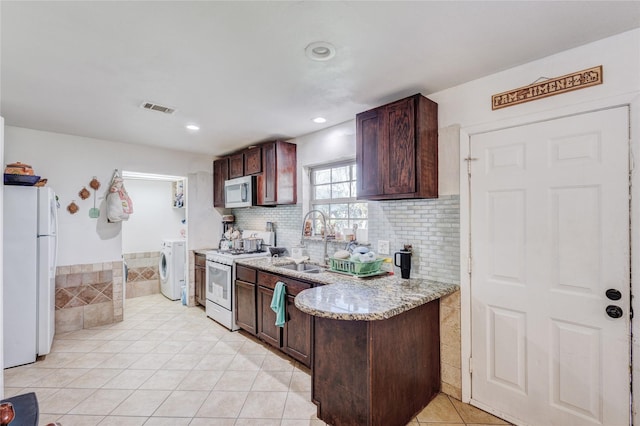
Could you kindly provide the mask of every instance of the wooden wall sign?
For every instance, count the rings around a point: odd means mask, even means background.
[[[492,96],[492,110],[499,109],[543,98],[596,85],[602,84],[603,80],[603,72],[602,65],[563,76],[549,79],[523,87],[497,94]]]

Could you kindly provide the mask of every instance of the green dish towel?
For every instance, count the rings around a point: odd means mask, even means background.
[[[285,303],[286,291],[285,284],[279,280],[276,284],[270,307],[276,314],[276,318],[275,325],[278,327],[284,327],[285,321]]]

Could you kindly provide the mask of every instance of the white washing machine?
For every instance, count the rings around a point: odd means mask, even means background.
[[[181,288],[185,285],[186,279],[186,247],[185,240],[177,239],[166,239],[162,241],[159,265],[160,285],[162,294],[172,300],[179,300],[181,297]]]

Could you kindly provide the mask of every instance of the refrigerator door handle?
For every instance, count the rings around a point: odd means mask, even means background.
[[[51,195],[49,203],[50,203],[50,216],[49,218],[52,224],[52,228],[51,230],[52,234],[57,236],[58,230],[58,211],[57,205],[56,196],[55,192],[51,191]],[[56,248],[57,250],[57,243]]]

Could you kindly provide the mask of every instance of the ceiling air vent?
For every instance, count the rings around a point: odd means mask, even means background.
[[[160,112],[167,114],[172,114],[175,112],[175,108],[168,107],[150,102],[144,102],[141,104],[141,108]]]

